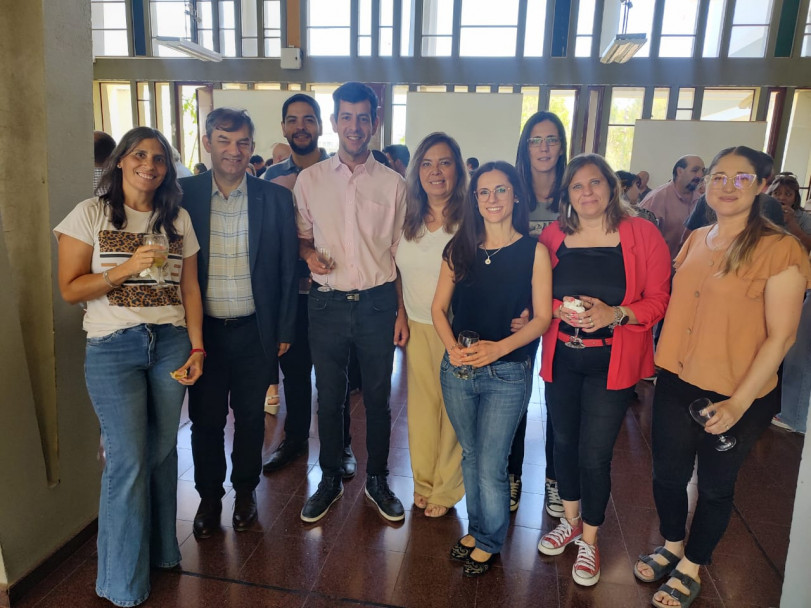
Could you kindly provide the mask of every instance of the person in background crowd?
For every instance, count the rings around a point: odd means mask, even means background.
[[[788,173],[779,173],[774,179],[766,191],[766,194],[777,200],[781,204],[786,230],[799,239],[807,251],[811,250],[811,216],[802,208],[799,182],[794,174]]]
[[[389,162],[389,166],[399,173],[401,176],[406,177],[406,171],[410,161],[411,156],[407,146],[400,144],[392,144],[383,148],[383,151],[386,155]]]
[[[509,526],[510,502],[507,463],[513,437],[527,406],[530,387],[530,346],[548,326],[551,318],[551,271],[548,251],[528,234],[527,197],[516,171],[509,163],[497,161],[484,164],[473,175],[459,229],[444,250],[439,279],[431,309],[434,326],[446,350],[440,368],[440,380],[447,411],[462,448],[462,464],[468,519],[468,532],[451,547],[450,558],[464,561],[463,574],[471,578],[485,574],[503,547]],[[532,317],[519,331],[512,331],[511,320],[523,309],[533,310]],[[468,346],[460,334],[473,331],[479,340]]]
[[[652,191],[648,186],[650,176],[648,172],[644,170],[637,172],[639,180],[639,195],[638,202],[643,201],[648,194]]]
[[[546,555],[560,555],[571,542],[578,545],[578,554],[571,571],[576,584],[590,587],[599,581],[601,570],[598,531],[604,520],[611,489],[611,467],[614,445],[637,383],[654,372],[652,328],[663,316],[668,303],[671,267],[668,249],[658,229],[648,221],[634,216],[633,211],[623,202],[618,178],[604,159],[596,154],[582,154],[572,159],[563,177],[560,218],[544,230],[540,240],[550,251],[553,269],[553,323],[543,337],[541,375],[545,382],[546,400],[555,430],[555,470],[565,513],[558,526],[541,537],[537,550]]]
[[[177,182],[170,146],[161,133],[148,127],[136,127],[125,134],[107,162],[100,183],[101,195],[81,202],[53,231],[58,241],[58,280],[62,297],[69,303],[87,302],[83,323],[87,336],[85,371],[88,393],[100,423],[106,454],[99,502],[96,593],[119,606],[135,606],[147,600],[150,590],[150,568],[171,569],[181,561],[176,532],[178,467],[177,432],[185,390],[201,377],[205,354],[201,324],[203,313],[197,275],[198,244],[188,213],[180,207],[181,192]],[[157,244],[144,244],[144,238],[158,234],[168,242],[168,249]]]
[[[254,170],[254,175],[257,177],[261,177],[266,170],[265,161],[261,155],[254,155],[250,157],[250,164]]]
[[[723,149],[712,161],[707,178],[707,200],[717,217],[717,223],[692,232],[676,259],[672,295],[655,356],[659,371],[653,405],[652,436],[654,497],[665,545],[640,558],[634,567],[635,576],[646,583],[666,579],[651,601],[658,608],[690,605],[700,593],[699,567],[710,564],[713,552],[726,531],[732,512],[736,477],[746,457],[779,408],[777,368],[795,339],[805,289],[811,285],[811,266],[801,244],[761,216],[757,195],[769,174],[769,163],[764,154],[745,146]],[[688,485],[697,470],[698,496],[688,534]],[[697,424],[688,410],[692,402],[705,397],[710,404],[702,410],[708,418],[705,424]],[[737,440],[732,450],[718,451],[718,436],[725,433]]]
[[[115,140],[108,134],[102,131],[94,131],[94,161],[93,184],[93,193],[99,195],[98,187],[103,171],[105,163],[112,153],[116,146]]]
[[[479,162],[478,158],[474,157],[470,157],[466,159],[466,169],[471,176],[479,167]]]
[[[272,148],[271,154],[272,164],[277,164],[285,160],[291,155],[292,151],[291,147],[286,143],[280,142],[275,144]]]
[[[615,173],[619,179],[624,200],[633,208],[637,216],[644,218],[658,226],[658,221],[655,215],[651,211],[638,207],[640,189],[640,181],[637,175],[627,171],[620,170]]]
[[[206,165],[204,163],[200,162],[201,163],[197,163],[194,165],[194,169],[193,171],[194,175],[198,175],[202,173],[204,173],[208,170]]]

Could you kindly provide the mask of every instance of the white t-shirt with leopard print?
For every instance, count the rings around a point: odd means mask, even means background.
[[[88,302],[83,326],[89,338],[99,337],[143,323],[185,325],[185,315],[179,286],[183,260],[199,252],[199,246],[187,211],[181,208],[174,224],[179,237],[170,243],[168,264],[163,271],[168,287],[158,288],[155,279],[137,275],[129,277],[123,284],[100,297]],[[140,212],[125,206],[126,226],[118,231],[111,222],[102,202],[96,197],[81,202],[54,230],[57,241],[64,234],[93,246],[91,272],[100,273],[124,263],[142,243],[143,234],[151,232],[151,212]]]

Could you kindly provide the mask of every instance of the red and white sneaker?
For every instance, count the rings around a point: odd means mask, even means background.
[[[560,524],[553,530],[543,536],[539,542],[538,547],[538,551],[546,555],[557,555],[563,552],[566,546],[574,542],[581,537],[583,531],[582,518],[577,518],[578,524],[573,527],[565,517],[560,519]]]
[[[574,541],[578,546],[578,554],[572,570],[572,575],[575,583],[584,586],[593,586],[599,581],[600,575],[600,563],[599,550],[596,544],[592,545],[581,539]]]

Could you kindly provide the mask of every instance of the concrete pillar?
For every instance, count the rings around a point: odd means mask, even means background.
[[[56,287],[56,245],[50,229],[92,191],[92,72],[90,3],[85,0],[36,1],[4,0],[0,5],[0,128],[0,308],[0,451],[0,593],[0,606],[9,601],[9,591],[20,579],[96,518],[100,469],[95,459],[98,445],[98,426],[84,387],[81,309],[63,303]]]

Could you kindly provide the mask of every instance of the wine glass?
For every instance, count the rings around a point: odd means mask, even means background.
[[[708,398],[701,398],[692,402],[689,407],[689,413],[695,421],[703,427],[705,426],[707,421],[714,415],[715,410],[711,409],[712,403]],[[717,438],[715,449],[722,452],[730,450],[736,445],[736,437],[719,434]]]
[[[470,330],[463,330],[458,334],[457,341],[458,345],[464,348],[476,343],[479,342],[480,337],[478,333]],[[473,368],[469,365],[461,365],[455,369],[453,373],[457,378],[465,380],[472,378]]]
[[[579,336],[580,326],[574,328],[575,332],[573,336],[571,336],[569,341],[564,343],[566,347],[577,349],[582,349],[586,347],[582,340]],[[563,307],[566,308],[566,303],[564,303]],[[570,308],[569,310],[574,310]]]
[[[320,247],[316,249],[320,259],[328,269],[332,269],[334,266],[334,261],[328,248]],[[329,276],[328,273],[325,277],[325,283],[316,289],[320,292],[330,292],[334,290],[329,285]]]
[[[168,259],[168,250],[169,246],[166,234],[144,234],[143,241],[144,245],[159,247],[165,251],[156,251],[152,266],[141,273],[141,276],[151,276],[156,282],[156,287],[162,288],[167,286],[164,276],[164,268],[166,267]]]

